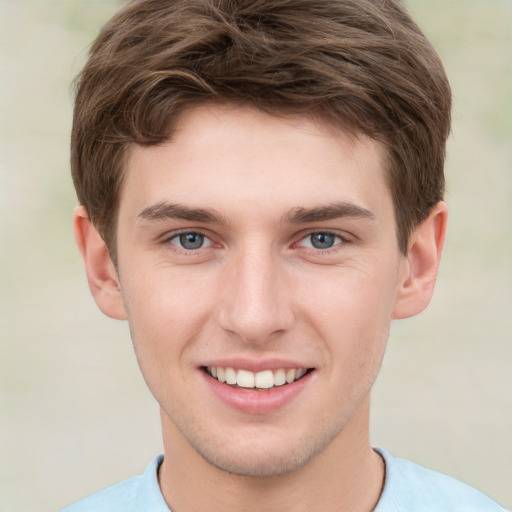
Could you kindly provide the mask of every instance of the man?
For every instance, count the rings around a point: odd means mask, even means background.
[[[432,295],[446,230],[447,210],[443,201],[445,144],[450,124],[450,89],[438,55],[398,1],[357,0],[141,0],[128,4],[105,26],[78,81],[72,140],[72,172],[80,204],[74,215],[75,234],[85,265],[91,291],[100,309],[111,318],[127,319],[141,371],[161,410],[164,455],[151,462],[145,473],[76,503],[65,511],[198,511],[207,510],[326,511],[499,511],[499,506],[473,488],[371,447],[369,440],[369,395],[381,362],[391,321],[415,315],[425,308]]]

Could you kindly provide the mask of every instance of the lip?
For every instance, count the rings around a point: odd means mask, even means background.
[[[229,358],[231,359],[213,360],[205,361],[200,367],[230,367],[250,371],[254,373],[266,370],[271,370],[297,368],[309,368],[311,367],[299,362],[286,359],[274,358],[262,360],[250,360],[243,358]]]
[[[270,413],[282,408],[296,398],[312,379],[315,372],[313,371],[306,373],[302,378],[289,384],[274,387],[267,390],[259,391],[258,390],[237,388],[220,382],[211,376],[201,367],[199,371],[205,384],[211,393],[224,404],[233,409],[246,414],[255,415],[261,415]],[[263,367],[257,363],[248,363],[237,365],[231,359],[231,364],[225,365],[234,367],[238,369],[245,369],[251,371],[260,371],[264,369],[292,368],[294,367],[303,368],[303,365],[294,366],[288,361],[286,365],[266,366]],[[223,366],[227,363],[223,360],[222,364],[210,364],[207,366]]]

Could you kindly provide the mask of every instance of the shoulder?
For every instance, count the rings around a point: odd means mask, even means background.
[[[105,511],[113,512],[117,511],[130,512],[138,511],[136,504],[137,491],[140,484],[141,476],[137,476],[124,481],[112,486],[85,498],[62,510],[61,512],[101,512]]]
[[[162,496],[158,483],[158,468],[163,458],[161,455],[152,460],[143,474],[123,481],[117,484],[102,490],[75,503],[61,510],[61,512],[170,512]]]
[[[378,450],[386,464],[386,476],[384,489],[375,512],[397,512],[401,511],[430,512],[442,511],[447,512],[506,512],[503,508],[491,499],[479,491],[453,478],[425,468],[406,460],[394,457],[382,450]]]

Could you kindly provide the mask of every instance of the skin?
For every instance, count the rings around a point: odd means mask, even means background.
[[[274,117],[248,107],[201,105],[184,114],[171,141],[158,147],[130,147],[120,205],[118,229],[118,268],[114,268],[104,244],[81,206],[75,212],[75,234],[86,265],[91,290],[101,310],[112,318],[128,319],[138,362],[149,387],[160,405],[165,454],[159,477],[163,495],[174,512],[207,510],[368,511],[375,507],[383,485],[384,467],[369,443],[369,394],[380,366],[392,319],[415,315],[426,306],[432,294],[445,233],[446,207],[440,202],[412,235],[407,256],[399,251],[391,196],[385,182],[384,149],[379,143],[362,136],[355,138],[303,117]],[[239,366],[285,364],[311,369],[298,393],[271,412],[240,410],[222,401],[209,387],[204,365],[235,360]],[[195,250],[183,245],[183,233],[192,234]],[[327,244],[318,248],[319,239]]]

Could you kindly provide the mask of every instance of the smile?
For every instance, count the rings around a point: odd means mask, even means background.
[[[309,370],[305,368],[283,368],[272,370],[265,370],[256,372],[228,367],[209,366],[205,369],[209,375],[218,381],[229,385],[247,389],[266,390],[279,386],[293,383],[303,377]]]

